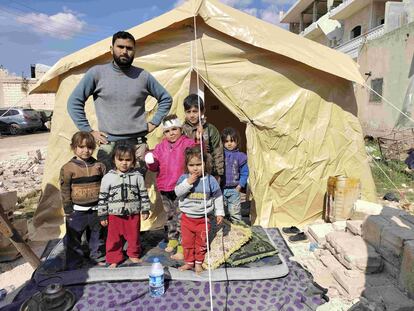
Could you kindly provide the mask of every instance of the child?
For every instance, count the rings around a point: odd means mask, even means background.
[[[232,222],[236,221],[241,221],[240,191],[244,188],[246,188],[247,181],[249,173],[247,163],[247,157],[245,153],[239,151],[238,148],[240,141],[240,134],[233,128],[228,127],[223,130],[222,135],[222,139],[224,147],[225,169],[224,182],[223,180],[224,187],[223,192],[224,204]]]
[[[201,123],[203,130],[203,145],[205,145],[205,149],[212,158],[212,175],[216,177],[219,180],[224,173],[224,169],[223,146],[220,137],[220,133],[214,125],[207,123],[204,117],[205,109],[203,101],[197,94],[190,94],[184,99],[185,123],[183,126],[183,133],[190,138],[196,139],[199,132],[199,116],[201,113]],[[200,110],[198,109],[200,104]]]
[[[61,194],[66,220],[66,234],[64,240],[66,252],[66,269],[75,269],[81,264],[85,255],[81,246],[81,238],[85,231],[89,230],[90,232],[88,244],[90,252],[89,256],[91,261],[95,264],[104,254],[104,243],[100,236],[101,229],[97,212],[99,191],[101,180],[105,173],[105,165],[95,160],[92,156],[92,154],[96,147],[94,137],[88,132],[79,131],[73,135],[70,146],[75,156],[61,168],[60,175]]]
[[[202,179],[202,169],[203,169],[200,146],[188,148],[185,153],[186,173],[180,177],[175,188],[175,192],[179,200],[179,207],[182,213],[181,218],[181,227],[182,245],[184,249],[184,265],[179,268],[180,271],[191,270],[195,267],[196,274],[203,271],[202,265],[205,255],[207,249],[206,244],[206,239],[208,232],[206,232],[205,205],[208,214],[215,212],[217,225],[220,225],[224,217],[223,198],[219,185],[214,177],[206,173]],[[208,221],[208,231],[211,225]],[[208,168],[203,168],[208,172]]]
[[[167,223],[168,237],[169,241],[165,251],[172,252],[177,247],[177,253],[171,258],[179,260],[183,260],[182,248],[179,244],[179,216],[180,212],[178,208],[178,201],[174,191],[175,186],[179,177],[183,174],[185,162],[184,155],[186,148],[196,146],[195,140],[182,135],[182,123],[174,113],[163,119],[162,126],[164,135],[164,139],[155,147],[154,151],[146,154],[145,159],[149,170],[157,173],[157,187],[161,194],[164,209],[167,215]]]
[[[143,220],[148,219],[150,207],[149,200],[143,177],[138,171],[134,169],[136,160],[134,146],[121,141],[115,145],[111,158],[116,169],[110,171],[103,177],[99,197],[99,205],[98,214],[101,220],[101,226],[108,226],[108,234],[106,244],[106,260],[110,268],[114,268],[123,261],[123,240],[128,241],[127,254],[131,262],[136,263],[141,262],[140,255],[140,213]]]

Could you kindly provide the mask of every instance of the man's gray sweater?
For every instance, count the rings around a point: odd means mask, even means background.
[[[127,69],[121,69],[116,63],[112,62],[108,64],[94,66],[88,70],[69,98],[68,103],[68,111],[72,119],[79,130],[86,131],[93,131],[86,117],[85,110],[85,103],[89,96],[93,95],[99,130],[108,134],[109,141],[145,136],[148,132],[145,108],[145,101],[148,95],[155,97],[158,102],[158,109],[150,123],[158,126],[171,107],[172,99],[168,92],[164,88],[151,74],[141,68],[131,66]]]

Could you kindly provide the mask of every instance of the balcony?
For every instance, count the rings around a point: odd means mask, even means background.
[[[318,35],[322,34],[322,32],[318,25],[318,22],[314,22],[306,28],[300,33],[300,35],[309,39],[311,39],[317,37]]]
[[[343,20],[353,15],[369,4],[370,4],[371,0],[344,0],[342,4],[331,10],[330,14],[330,18],[336,20]]]
[[[337,50],[346,54],[347,54],[353,58],[357,58],[359,53],[359,47],[364,43],[368,41],[373,40],[380,37],[384,34],[384,25],[380,25],[372,29],[366,33],[360,36],[340,45],[334,48]]]

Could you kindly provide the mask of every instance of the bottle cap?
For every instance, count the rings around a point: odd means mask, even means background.
[[[159,263],[160,262],[158,257],[154,257],[153,259],[153,263]]]

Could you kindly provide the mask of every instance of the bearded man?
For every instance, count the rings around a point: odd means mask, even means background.
[[[148,72],[141,68],[132,66],[135,52],[135,38],[129,33],[122,30],[113,35],[112,42],[110,49],[113,59],[111,63],[94,66],[88,70],[71,95],[68,100],[67,108],[70,116],[79,130],[90,132],[100,145],[97,158],[104,163],[108,171],[112,166],[110,155],[117,141],[125,141],[136,146],[137,166],[144,170],[143,157],[147,149],[146,135],[154,130],[160,123],[171,107],[172,98],[160,83]],[[85,114],[85,103],[91,95],[93,96],[98,125],[98,129],[92,129]],[[147,123],[146,119],[145,102],[148,94],[158,100],[158,108],[152,119]]]

